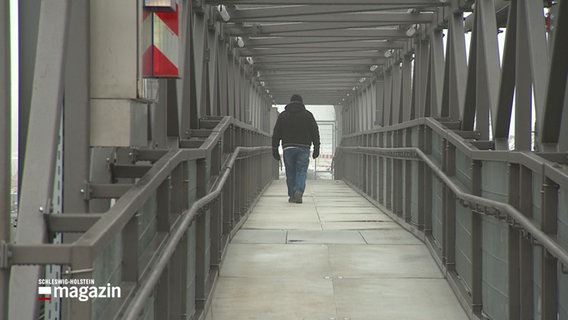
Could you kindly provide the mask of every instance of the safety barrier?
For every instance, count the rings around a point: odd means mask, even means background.
[[[344,138],[334,160],[337,179],[345,180],[427,244],[471,319],[568,319],[568,200],[568,174],[566,170],[567,153],[540,153],[491,150],[492,144],[487,141],[475,141],[475,132],[454,131],[453,123],[423,118],[398,125],[369,131]]]
[[[116,199],[114,205],[104,214],[82,213],[45,214],[50,234],[74,232],[82,233],[78,240],[69,244],[20,245],[11,243],[1,248],[10,254],[4,266],[61,264],[64,268],[62,279],[56,279],[59,283],[80,283],[92,280],[94,284],[116,288],[119,296],[95,299],[91,296],[65,298],[68,308],[62,312],[62,319],[139,319],[199,318],[207,307],[221,261],[227,244],[246,216],[256,199],[277,173],[276,163],[272,159],[269,136],[229,117],[216,119],[218,123],[199,148],[162,150],[131,150],[132,165],[114,165],[112,169],[116,179],[137,179],[133,185],[115,184],[93,187],[87,193]],[[38,285],[53,288],[53,279],[35,279]],[[18,292],[11,292],[9,299],[18,299]],[[17,318],[18,310],[10,310],[11,318]],[[46,290],[39,290],[38,296],[48,294]],[[58,299],[52,295],[39,300]]]

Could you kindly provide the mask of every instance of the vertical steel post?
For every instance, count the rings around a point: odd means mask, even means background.
[[[171,201],[171,177],[169,177],[161,183],[157,190],[156,195],[157,206],[156,219],[156,227],[158,232],[168,232],[170,229],[170,223]]]
[[[482,307],[482,277],[483,273],[482,254],[482,216],[478,213],[472,210],[471,217],[471,258],[472,282],[471,286],[472,310],[474,314],[480,314]],[[471,185],[472,194],[479,196],[481,195],[482,185],[482,162],[478,160],[472,160],[471,167]]]
[[[172,104],[168,100],[168,87],[170,82],[166,79],[157,79],[158,87],[158,94],[157,92],[158,101],[150,105],[149,111],[150,123],[148,138],[151,142],[151,148],[165,148],[167,145],[167,137],[168,135],[167,130],[169,105]],[[179,132],[176,131],[176,137]]]
[[[474,128],[476,112],[477,97],[476,93],[477,75],[476,71],[477,69],[477,31],[477,23],[474,18],[474,22],[470,44],[469,55],[469,59],[467,65],[467,75],[464,104],[464,107],[461,120],[462,122],[462,130],[468,131],[472,131]]]
[[[193,13],[192,6],[189,2],[183,5],[183,14],[180,18],[182,22],[181,34],[179,38],[183,45],[183,59],[180,59],[182,76],[181,79],[177,80],[180,88],[184,88],[184,90],[180,90],[180,100],[181,104],[179,108],[179,137],[187,137],[193,124],[191,121],[195,121],[196,116],[193,113],[195,109],[194,106],[193,99],[195,99],[194,94],[193,85],[195,81],[194,72],[192,35],[193,25]]]
[[[187,231],[178,244],[177,247],[170,260],[168,285],[169,295],[169,311],[171,319],[181,319],[184,317],[186,310],[186,296],[187,270],[187,258],[188,254],[187,241]],[[160,315],[158,318],[162,318]]]
[[[386,175],[385,198],[385,208],[392,210],[392,198],[393,190],[392,186],[393,178],[393,158],[385,158],[386,171]],[[386,147],[391,149],[392,145],[392,131],[388,131],[386,134]]]
[[[444,226],[443,241],[444,253],[443,255],[447,269],[453,271],[455,268],[456,258],[455,260],[456,252],[456,200],[452,191],[445,185],[443,188],[444,209],[443,207]],[[447,176],[455,176],[455,162],[456,148],[448,140],[444,139],[444,169]]]
[[[5,260],[4,254],[8,254],[3,249],[5,244],[10,242],[11,220],[10,187],[11,189],[11,101],[10,42],[10,0],[0,0],[0,113],[2,116],[0,118],[0,261]],[[10,269],[0,266],[0,319],[8,319],[8,306],[9,290]]]
[[[392,118],[391,114],[393,109],[392,99],[393,77],[393,68],[392,66],[384,72],[384,78],[385,83],[384,90],[384,97],[383,122],[383,126],[388,126],[392,124]]]
[[[494,127],[494,139],[496,149],[509,150],[508,138],[512,113],[513,95],[515,88],[516,59],[517,51],[516,47],[517,11],[516,7],[519,1],[511,1],[509,8],[509,13],[507,21],[507,29],[503,53],[500,85],[498,102],[496,116],[493,123]]]
[[[394,196],[394,206],[395,212],[398,216],[402,217],[403,213],[403,195],[404,197],[403,188],[403,166],[404,160],[398,159],[393,159],[394,163],[394,174],[395,172],[394,180],[396,184],[394,188],[395,193]],[[395,130],[395,136],[394,147],[398,148],[402,146],[403,130]]]
[[[433,31],[430,37],[430,48],[431,52],[430,57],[431,61],[430,64],[430,75],[429,86],[431,86],[430,97],[430,116],[437,117],[441,115],[442,102],[444,70],[443,35],[442,30],[438,29]]]
[[[198,215],[195,221],[196,227],[196,252],[197,256],[196,277],[196,303],[199,304],[204,302],[206,298],[206,286],[209,270],[205,266],[209,264],[205,260],[207,252],[207,244],[208,242],[206,228],[206,217],[208,213],[207,210],[203,210],[200,215]],[[206,195],[208,188],[210,155],[208,155],[206,159],[198,160],[197,163],[197,198],[200,198]]]
[[[508,231],[508,241],[509,245],[508,258],[508,273],[509,319],[520,319],[521,299],[520,270],[520,244],[522,236],[519,229],[514,226],[509,226]],[[520,172],[520,165],[510,163],[508,167],[508,194],[509,203],[518,209],[520,192],[519,190]]]
[[[477,49],[478,51],[476,69],[477,76],[476,81],[476,108],[477,112],[476,117],[476,125],[482,140],[488,140],[490,136],[491,120],[496,118],[497,103],[499,83],[499,77],[493,77],[495,70],[500,70],[499,59],[499,53],[497,45],[497,37],[496,32],[497,28],[494,1],[481,1],[476,3],[476,7]]]
[[[534,247],[530,240],[521,236],[519,239],[519,280],[518,278],[520,292],[519,301],[520,306],[519,315],[519,319],[525,320],[533,319],[533,296],[534,287],[533,278],[534,280],[533,253]],[[532,171],[524,166],[520,166],[519,175],[519,189],[518,208],[527,217],[532,219],[533,203],[533,178]]]
[[[53,180],[61,118],[61,107],[63,102],[64,74],[66,56],[70,1],[58,1],[46,0],[41,3],[37,48],[29,124],[28,140],[26,144],[26,155],[23,176],[21,181],[20,210],[23,214],[18,218],[18,231],[15,241],[21,244],[35,245],[43,243],[48,239],[43,214],[50,211],[50,199],[53,194]],[[10,288],[10,295],[15,298],[10,300],[10,317],[16,319],[31,319],[37,317],[39,310],[39,304],[37,298],[37,280],[41,275],[43,268],[35,266],[33,267],[16,267],[12,269]]]
[[[376,85],[376,98],[375,121],[375,125],[382,126],[384,125],[383,112],[384,114],[384,89],[385,85],[384,78],[384,74],[381,74],[377,80]]]
[[[424,230],[425,226],[425,211],[424,206],[425,202],[423,189],[425,186],[425,178],[426,164],[422,161],[418,161],[418,173],[417,182],[419,187],[418,190],[418,194],[417,198],[418,202],[418,216],[417,221],[419,230]],[[418,130],[418,148],[424,151],[425,139],[425,125],[419,125]]]
[[[155,289],[154,312],[154,319],[171,319],[170,310],[170,296],[169,283],[171,264],[168,264],[162,272],[160,279]]]
[[[415,117],[418,118],[425,117],[426,99],[427,95],[428,73],[429,55],[430,53],[428,40],[420,40],[417,47],[415,57],[415,74],[416,72],[415,81],[416,85],[414,89],[415,93]]]
[[[566,98],[566,94],[568,67],[568,62],[566,58],[568,54],[568,44],[566,41],[566,34],[568,34],[568,5],[565,1],[561,1],[553,11],[554,16],[557,17],[553,34],[552,47],[550,69],[548,80],[548,85],[547,94],[540,126],[542,132],[539,138],[542,145],[542,150],[547,151],[552,148],[552,151],[556,151],[554,147],[560,142],[558,150],[566,150],[566,134],[563,134],[563,127],[566,133],[566,125],[568,102]]]
[[[411,120],[412,95],[410,94],[412,89],[412,54],[408,54],[403,56],[402,66],[401,103],[400,122]]]
[[[415,182],[413,177],[412,168],[413,161],[409,160],[404,161],[405,169],[405,173],[404,180],[405,178],[404,195],[405,193],[404,200],[404,208],[403,210],[404,214],[404,218],[407,223],[411,223],[412,219],[412,187]],[[407,128],[405,136],[405,147],[412,147],[412,128]]]
[[[463,12],[459,11],[455,11],[449,15],[449,26],[448,47],[450,54],[446,59],[450,59],[450,66],[449,70],[448,87],[449,91],[448,94],[449,106],[448,115],[453,120],[459,120],[463,114],[466,83],[467,72],[466,51],[464,34],[465,34],[463,22]]]
[[[422,188],[423,198],[423,202],[422,207],[423,213],[424,231],[427,236],[431,236],[433,229],[432,206],[432,202],[433,192],[432,188],[433,184],[433,173],[431,169],[426,165],[424,165],[424,176]],[[425,154],[432,154],[432,130],[428,127],[424,125],[423,138],[423,150]]]
[[[558,314],[559,303],[558,286],[558,262],[557,258],[550,254],[543,248],[542,261],[542,283],[541,287],[542,315],[542,319],[555,319]],[[558,193],[559,187],[551,178],[546,177],[542,186],[542,202],[541,221],[542,231],[551,237],[556,238],[558,226]]]
[[[122,281],[137,283],[139,275],[138,272],[139,268],[138,257],[139,245],[138,247],[139,239],[139,231],[138,227],[139,225],[138,214],[136,214],[128,221],[121,234],[122,240]]]
[[[63,204],[61,212],[90,212],[90,205],[85,189],[85,182],[89,181],[90,161],[90,64],[91,55],[90,40],[90,0],[74,0],[70,9],[69,34],[67,49],[67,57],[65,69],[65,92],[63,110],[63,184]],[[52,301],[52,305],[46,313],[60,309],[60,319],[69,318],[68,312],[70,303],[69,299],[60,299],[59,306]],[[63,243],[71,243],[78,239],[80,235],[67,233],[62,235]],[[97,200],[99,207],[102,200]]]
[[[63,191],[63,212],[88,212],[89,204],[84,195],[80,192],[84,187],[85,181],[89,181],[89,170],[90,156],[89,152],[90,140],[90,111],[89,106],[90,90],[89,86],[90,82],[90,6],[88,0],[74,0],[71,7],[69,35],[65,73],[64,122],[64,139],[63,144],[64,148],[63,171],[64,182]],[[75,241],[75,237],[64,235],[64,241]]]
[[[374,200],[378,201],[378,185],[380,182],[380,178],[378,174],[378,160],[379,156],[375,154],[374,156],[373,154],[372,167],[370,172],[368,173],[372,175],[372,187],[373,189],[372,196]],[[378,144],[378,133],[373,133],[373,140],[371,146],[372,147],[376,147]]]
[[[401,122],[401,118],[400,116],[402,108],[401,106],[402,98],[401,100],[402,80],[402,72],[401,68],[397,62],[396,64],[392,66],[392,94],[391,98],[392,102],[391,114],[390,119],[391,117],[391,124],[397,124]]]
[[[546,96],[548,89],[548,77],[550,70],[555,67],[549,68],[550,57],[548,50],[543,11],[543,2],[528,0],[523,0],[518,2],[519,13],[518,17],[519,26],[517,34],[523,34],[527,42],[527,54],[529,58],[529,62],[532,84],[532,89],[535,113],[537,142],[539,142],[542,128],[541,126],[545,107]],[[563,68],[561,63],[558,68]],[[526,31],[522,30],[523,26]]]
[[[40,3],[36,0],[18,0],[18,6],[19,34],[18,38],[19,50],[18,58],[19,62],[18,70],[19,84],[19,91],[18,98],[19,102],[18,111],[18,166],[19,169],[18,176],[19,181],[22,181],[23,170],[26,150],[26,144],[28,131],[31,100],[33,89],[34,70],[36,57],[38,35],[39,29]],[[19,184],[19,197],[21,194],[21,184]]]
[[[532,87],[531,70],[526,67],[530,65],[529,48],[530,44],[526,33],[517,28],[516,37],[516,50],[515,85],[516,89],[515,98],[515,150],[524,151],[530,151],[532,146],[532,141],[531,137],[532,129],[532,102],[533,95]],[[524,6],[523,1],[518,1],[518,9],[522,16]],[[524,26],[525,19],[520,18],[518,22]]]

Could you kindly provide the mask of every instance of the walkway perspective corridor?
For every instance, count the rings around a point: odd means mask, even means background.
[[[246,222],[231,241],[220,272],[207,320],[264,319],[351,319],[459,320],[468,318],[424,244],[396,223],[343,182],[326,180],[308,181],[303,204],[288,204],[284,179],[274,182],[261,197]]]

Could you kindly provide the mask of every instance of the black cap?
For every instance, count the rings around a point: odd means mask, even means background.
[[[302,97],[298,94],[293,94],[290,100],[290,102],[298,102],[303,103],[303,101]]]

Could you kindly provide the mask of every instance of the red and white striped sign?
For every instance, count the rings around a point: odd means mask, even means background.
[[[143,38],[144,50],[142,60],[142,75],[145,77],[179,77],[179,48],[179,7],[177,3],[174,12],[144,10],[143,17]]]

